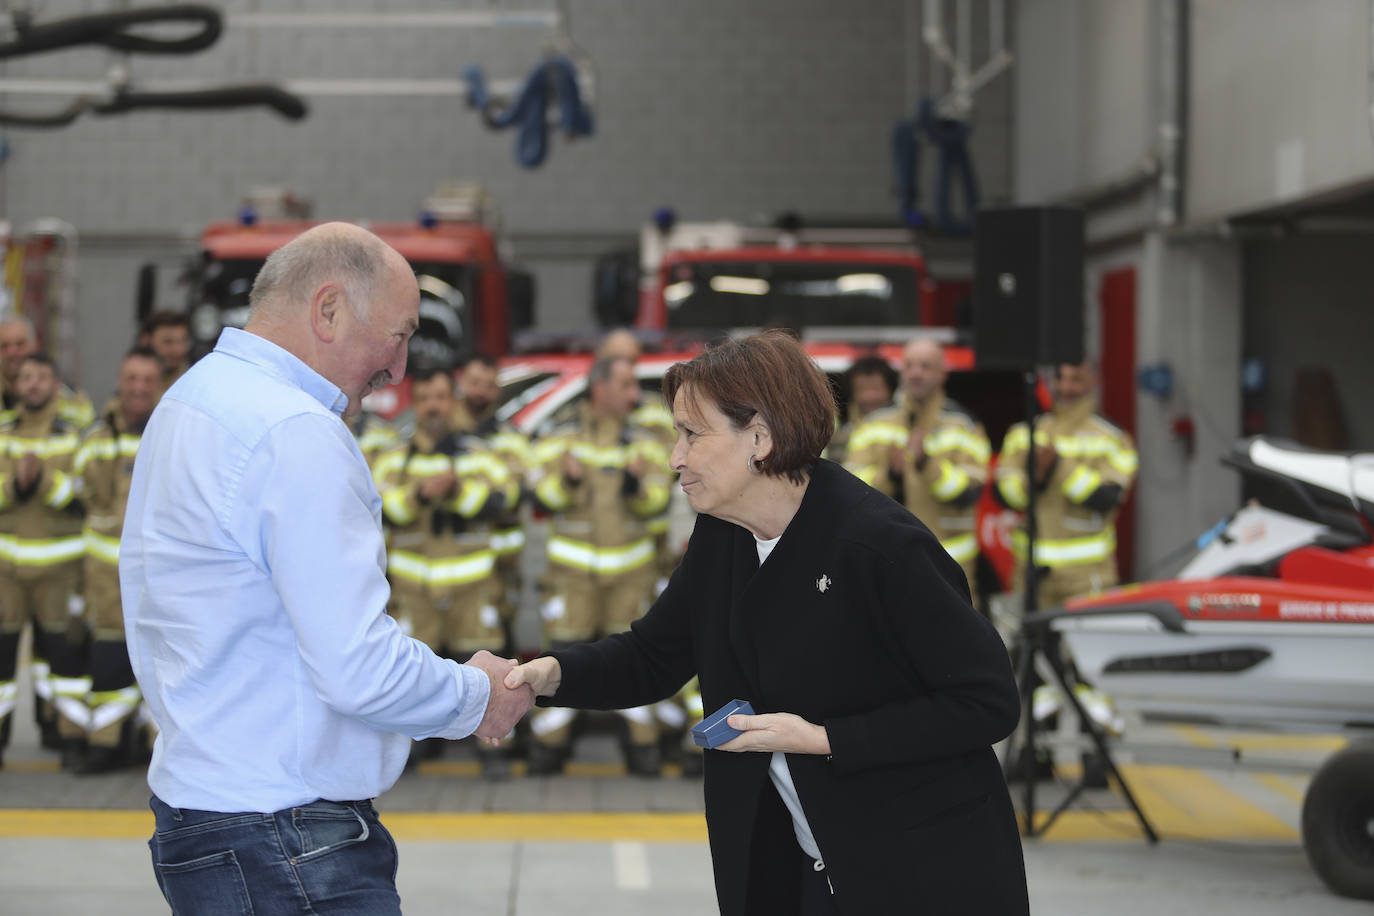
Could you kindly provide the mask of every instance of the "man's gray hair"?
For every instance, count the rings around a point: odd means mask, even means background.
[[[0,318],[0,325],[15,324],[24,328],[29,340],[33,342],[37,342],[37,335],[35,326],[32,320],[27,316],[21,313],[5,313]]]
[[[358,318],[365,319],[377,283],[384,273],[387,247],[383,241],[368,233],[339,231],[331,227],[308,231],[275,251],[267,259],[256,277],[250,293],[250,319],[264,312],[277,312],[292,305],[305,303],[322,283],[333,281],[341,286],[348,304]]]

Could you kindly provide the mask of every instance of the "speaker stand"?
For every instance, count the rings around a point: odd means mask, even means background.
[[[1028,442],[1026,459],[1027,505],[1025,513],[1026,547],[1022,622],[1016,640],[1018,655],[1017,682],[1022,706],[1020,747],[1011,747],[1009,772],[1019,764],[1023,781],[1023,835],[1032,838],[1043,835],[1064,811],[1078,799],[1087,787],[1087,772],[1083,773],[1067,794],[1040,825],[1036,824],[1036,794],[1037,726],[1032,713],[1037,659],[1043,659],[1077,715],[1081,726],[1087,733],[1137,819],[1148,842],[1155,845],[1159,838],[1117,766],[1102,729],[1089,715],[1074,692],[1056,643],[1051,637],[1052,621],[1067,614],[1062,608],[1038,613],[1038,572],[1035,560],[1035,545],[1037,536],[1035,454],[1035,435],[1037,374],[1033,369],[1026,372],[1026,419]]]

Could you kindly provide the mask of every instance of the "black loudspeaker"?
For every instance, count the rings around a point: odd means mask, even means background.
[[[1025,207],[980,210],[976,217],[975,240],[974,328],[976,364],[981,368],[1014,369],[1084,361],[1084,216],[1080,209],[1060,207]]]

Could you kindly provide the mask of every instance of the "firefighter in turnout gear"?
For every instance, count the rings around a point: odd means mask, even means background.
[[[869,355],[856,360],[846,372],[849,392],[849,402],[843,419],[822,456],[841,464],[848,464],[849,444],[854,432],[877,410],[891,406],[898,387],[899,375],[886,360],[879,356]]]
[[[143,744],[137,731],[141,695],[133,675],[127,653],[118,572],[119,546],[133,465],[144,428],[162,390],[164,377],[157,356],[151,349],[135,349],[126,355],[120,367],[115,401],[111,410],[89,430],[76,455],[73,471],[80,476],[86,510],[85,613],[92,637],[89,656],[88,745],[84,760],[76,766],[76,773],[101,773],[135,762],[142,754]]]
[[[1095,413],[1095,377],[1091,364],[1058,366],[1055,382],[1053,412],[1036,420],[1034,465],[1037,532],[1034,554],[1038,577],[1038,605],[1042,610],[1058,606],[1071,597],[1117,585],[1115,521],[1119,507],[1132,484],[1139,462],[1131,436]],[[998,496],[1011,508],[1024,512],[1030,499],[1026,463],[1029,440],[1025,422],[1009,428],[997,465],[996,478]],[[1017,531],[1013,546],[1018,557],[1017,582],[1024,582],[1025,532]]]
[[[346,421],[369,468],[373,471],[375,481],[378,462],[383,455],[395,450],[400,443],[400,437],[394,427],[377,414],[364,410],[350,420]]]
[[[32,323],[24,316],[11,316],[0,321],[0,403],[6,411],[19,409],[17,379],[20,366],[25,357],[38,352],[38,340]],[[93,422],[95,415],[91,401],[84,392],[76,391],[59,381],[56,395],[57,413],[75,429],[81,432]]]
[[[404,629],[438,653],[461,663],[483,648],[498,653],[503,647],[504,633],[496,606],[499,590],[489,521],[518,499],[519,482],[482,439],[456,431],[451,423],[455,408],[454,379],[446,370],[430,369],[412,374],[412,396],[417,425],[411,440],[380,458],[373,474],[380,480],[384,516],[392,529],[387,570],[393,586],[393,611]],[[484,774],[495,779],[506,775],[502,752],[479,744],[478,751]],[[416,754],[424,757],[443,749],[442,739],[430,739]]]
[[[80,437],[75,426],[59,415],[57,374],[51,359],[43,354],[30,354],[21,361],[15,384],[17,407],[0,422],[0,552],[8,569],[0,584],[0,748],[8,739],[11,713],[16,703],[15,674],[20,631],[31,620],[34,628],[33,678],[39,722],[45,746],[62,748],[64,767],[75,767],[83,757],[87,718],[86,695],[91,687],[84,664],[84,635],[73,612],[80,612],[80,581],[84,549],[79,479],[71,472]]]
[[[867,483],[901,502],[936,534],[944,548],[962,567],[971,589],[976,594],[976,561],[978,553],[975,514],[976,504],[986,481],[991,447],[980,423],[945,395],[943,388],[947,373],[941,346],[930,339],[915,339],[904,348],[902,374],[903,389],[897,405],[876,411],[855,429],[849,443],[848,468]]]
[[[511,425],[495,416],[496,400],[500,393],[497,361],[485,356],[476,356],[467,362],[460,371],[458,383],[459,393],[455,406],[453,424],[456,430],[482,438],[503,462],[518,487],[523,481],[530,463],[530,447],[527,438]],[[492,521],[491,546],[496,555],[498,587],[497,607],[505,636],[504,650],[498,654],[509,656],[516,654],[512,629],[522,585],[520,562],[526,538],[517,501],[509,502]]]
[[[632,363],[621,357],[599,358],[589,371],[589,398],[576,421],[556,430],[535,446],[530,488],[537,505],[554,515],[547,548],[548,562],[542,615],[546,639],[556,647],[624,630],[646,610],[655,574],[655,542],[645,523],[665,510],[670,492],[666,452],[656,436],[627,422],[640,397]],[[530,773],[552,773],[562,768],[571,739],[572,710],[554,708],[537,710],[531,721]],[[621,711],[628,729],[627,762],[631,772],[656,776],[659,768],[658,728],[652,709],[641,707]]]

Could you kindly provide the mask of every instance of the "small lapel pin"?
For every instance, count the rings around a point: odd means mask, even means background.
[[[827,575],[823,574],[816,582],[816,586],[819,592],[825,593],[832,583],[832,580]]]

